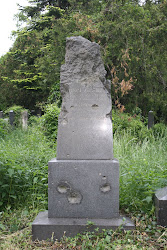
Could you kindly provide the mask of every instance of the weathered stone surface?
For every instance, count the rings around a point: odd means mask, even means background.
[[[110,82],[105,79],[106,72],[101,58],[99,45],[82,37],[71,37],[67,39],[65,63],[61,68],[61,83],[62,105],[61,113],[59,117],[58,132],[57,155],[57,159],[80,159],[78,160],[87,159],[104,159],[108,160],[113,159],[113,143],[112,132],[111,109]]]
[[[10,125],[13,126],[14,124],[14,117],[15,115],[13,110],[12,109],[9,113],[9,117]]]
[[[41,241],[41,240],[45,240],[49,239],[58,240],[65,235],[68,237],[73,237],[78,233],[82,233],[86,231],[94,231],[98,227],[100,232],[104,229],[112,229],[114,230],[120,226],[122,226],[124,230],[130,230],[134,229],[134,224],[129,218],[121,216],[118,218],[107,219],[81,218],[48,218],[48,212],[46,211],[44,212],[40,212],[34,221],[32,225],[32,239],[35,240],[37,239]],[[92,222],[92,226],[88,226],[88,221]]]
[[[57,158],[53,159],[48,163],[49,167],[48,186],[48,211],[39,214],[36,219],[32,224],[33,240],[37,239],[41,240],[50,239],[53,235],[53,239],[59,239],[63,236],[65,231],[67,236],[73,236],[87,230],[91,231],[98,227],[100,230],[105,229],[115,229],[121,225],[126,229],[134,229],[134,224],[127,218],[124,220],[119,214],[119,164],[117,160],[113,158],[113,141],[112,132],[111,109],[110,84],[105,78],[106,72],[100,54],[100,48],[98,44],[93,43],[82,37],[72,37],[67,39],[67,45],[65,63],[61,68],[61,80],[62,108],[59,118],[57,148]],[[87,221],[89,220],[95,223],[91,228],[87,228]]]
[[[21,116],[22,120],[22,127],[23,129],[27,129],[28,121],[28,111],[23,111],[22,114],[22,118]]]
[[[152,126],[153,128],[154,122],[154,116],[153,111],[149,111],[148,116],[148,128],[149,130]]]
[[[0,118],[3,118],[3,111],[0,111]]]
[[[164,187],[164,188],[157,190],[155,194],[155,207],[156,211],[157,223],[158,224],[162,226],[167,226],[167,187]]]
[[[48,214],[50,218],[56,217],[87,218],[112,218],[119,217],[119,164],[117,160],[60,160],[54,159],[49,162],[48,189]]]

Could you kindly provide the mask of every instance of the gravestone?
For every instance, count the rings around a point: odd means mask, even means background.
[[[14,117],[15,115],[13,110],[10,110],[9,113],[9,121],[11,126],[15,125],[14,124]]]
[[[28,121],[28,110],[27,112],[26,110],[22,112],[21,117],[22,123],[22,127],[23,129],[27,129]]]
[[[164,188],[157,190],[155,194],[155,207],[157,222],[158,225],[165,226],[167,227],[167,187],[164,187]]]
[[[34,116],[36,115],[35,110],[31,110],[31,115]]]
[[[149,130],[152,126],[153,128],[154,122],[154,116],[153,111],[149,111],[148,116],[148,128]]]
[[[3,111],[0,111],[0,117],[2,120],[3,116]]]
[[[67,38],[65,63],[61,68],[61,74],[60,79],[61,83],[62,105],[58,123],[57,157],[49,161],[48,180],[48,211],[42,212],[38,215],[32,225],[33,240],[37,239],[42,240],[53,237],[58,240],[63,236],[65,231],[67,236],[72,236],[87,230],[87,220],[92,221],[92,225],[91,230],[98,228],[114,229],[121,225],[126,229],[132,229],[134,226],[130,219],[119,216],[119,163],[113,156],[113,135],[112,130],[110,81],[106,80],[106,72],[101,58],[99,45],[80,36]]]
[[[42,115],[42,110],[41,109],[37,109],[36,113],[38,117],[41,117]]]

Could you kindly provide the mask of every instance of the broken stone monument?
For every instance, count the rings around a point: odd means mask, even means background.
[[[53,159],[48,163],[49,167],[48,186],[48,211],[39,213],[32,225],[33,240],[37,239],[44,240],[49,238],[60,239],[63,235],[72,236],[87,230],[93,230],[98,227],[100,229],[114,229],[121,226],[126,229],[133,229],[134,225],[130,219],[119,216],[119,163],[113,156],[113,134],[112,130],[110,82],[105,78],[106,72],[101,58],[99,45],[80,36],[67,38],[65,63],[61,68],[61,83],[62,105],[58,123],[57,158]],[[87,227],[87,221],[91,221],[91,229]]]
[[[155,207],[157,222],[158,225],[165,226],[167,227],[167,187],[165,187],[160,189],[155,192]]]

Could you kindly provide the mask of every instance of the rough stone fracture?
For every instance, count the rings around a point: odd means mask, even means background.
[[[58,124],[57,157],[49,162],[48,191],[48,211],[39,214],[34,222],[32,226],[33,236],[33,240],[37,239],[42,240],[53,237],[57,239],[61,238],[65,231],[67,236],[73,236],[78,233],[88,230],[93,230],[97,227],[101,229],[106,228],[110,228],[114,229],[121,225],[126,229],[130,229],[134,228],[134,224],[127,218],[124,219],[119,216],[119,163],[113,156],[113,135],[112,131],[110,81],[106,80],[106,72],[101,57],[99,45],[80,36],[67,38],[65,63],[61,68],[61,84],[62,106]],[[87,229],[87,220],[94,222],[92,228]]]

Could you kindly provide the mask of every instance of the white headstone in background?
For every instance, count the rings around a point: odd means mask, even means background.
[[[23,129],[27,129],[28,121],[28,110],[27,112],[26,110],[22,112],[21,117],[22,123],[22,127]]]

